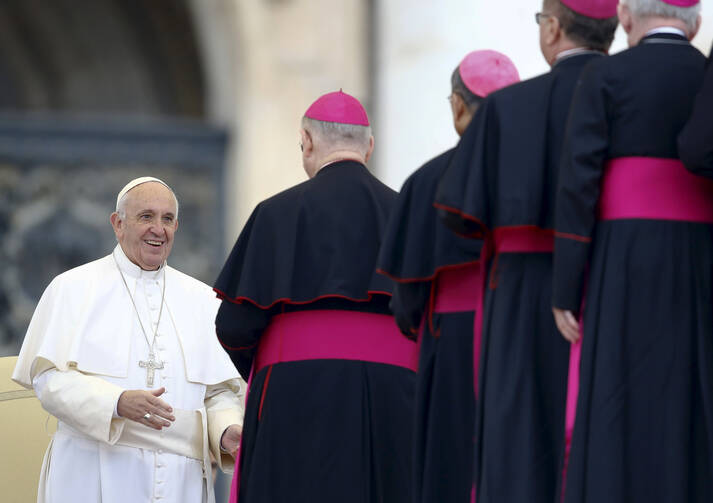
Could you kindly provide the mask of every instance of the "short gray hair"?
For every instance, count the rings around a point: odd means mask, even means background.
[[[339,147],[361,150],[368,150],[372,133],[371,127],[351,124],[346,124],[322,121],[303,116],[301,124],[303,128],[329,145],[330,148]]]
[[[622,3],[628,6],[634,17],[644,18],[653,16],[671,18],[677,19],[685,23],[689,31],[692,32],[696,29],[697,20],[701,10],[701,4],[700,2],[693,6],[689,7],[681,7],[668,4],[660,0],[623,0]]]
[[[126,217],[126,206],[128,197],[132,190],[129,190],[119,201],[117,205],[116,211],[121,219],[124,220]],[[179,207],[179,203],[176,195],[174,191],[168,185],[164,185],[171,193],[174,199],[175,203],[176,210],[175,219],[178,219]],[[159,182],[150,182],[153,183],[161,183]]]

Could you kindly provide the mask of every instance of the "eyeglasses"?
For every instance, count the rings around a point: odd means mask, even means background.
[[[552,15],[541,12],[537,12],[536,14],[535,12],[535,18],[536,24],[538,24],[539,25],[542,20],[542,19],[552,17],[554,16]]]

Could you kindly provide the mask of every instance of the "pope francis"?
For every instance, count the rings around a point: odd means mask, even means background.
[[[210,453],[224,471],[230,471],[242,428],[239,376],[227,355],[217,344],[214,321],[220,303],[206,285],[166,265],[178,224],[178,201],[169,186],[156,178],[144,177],[132,181],[118,194],[116,210],[109,218],[119,243],[110,255],[60,274],[48,285],[32,317],[12,379],[26,387],[33,387],[44,408],[59,419],[58,428],[45,455],[38,491],[38,502],[122,502],[133,501],[214,502]]]

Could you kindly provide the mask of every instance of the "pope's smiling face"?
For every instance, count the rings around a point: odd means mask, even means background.
[[[172,192],[162,184],[157,182],[148,182],[137,186],[126,194],[122,202],[123,211],[112,213],[111,222],[118,241],[127,257],[135,264],[145,270],[155,270],[161,266],[170,254],[173,242],[174,234],[178,227],[177,212],[177,203]]]

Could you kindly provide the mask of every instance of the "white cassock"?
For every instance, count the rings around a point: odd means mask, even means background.
[[[221,435],[230,424],[242,424],[241,384],[234,366],[216,339],[214,320],[220,303],[208,286],[166,265],[156,271],[145,271],[129,261],[118,244],[114,251],[150,341],[153,336],[160,310],[164,276],[166,281],[164,306],[156,334],[155,355],[164,367],[155,371],[153,386],[147,386],[147,369],[138,365],[148,360],[148,344],[112,254],[58,275],[46,289],[36,309],[26,335],[12,379],[26,387],[34,388],[44,408],[59,419],[59,428],[45,454],[37,501],[54,503],[81,502],[214,502],[209,454],[209,450],[223,471],[231,471],[233,458],[219,450]],[[162,388],[168,390],[160,398],[173,406],[176,421],[160,432],[118,416],[115,407],[123,390]]]

